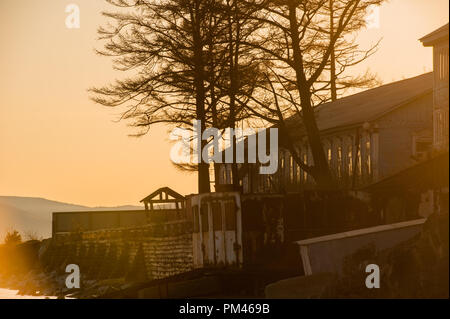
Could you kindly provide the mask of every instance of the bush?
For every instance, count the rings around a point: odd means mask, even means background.
[[[12,231],[8,232],[7,233],[4,240],[4,244],[7,245],[16,245],[21,243],[22,242],[22,238],[20,234],[17,230]]]

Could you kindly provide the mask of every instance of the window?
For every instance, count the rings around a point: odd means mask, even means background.
[[[226,165],[221,165],[222,175],[222,184],[227,184],[227,174]]]
[[[358,176],[361,176],[362,174],[362,167],[361,167],[362,165],[361,152],[360,148],[358,148],[357,157],[357,172],[356,172]]]
[[[327,149],[327,154],[328,164],[331,165],[332,159],[332,151],[330,147]]]
[[[350,144],[348,147],[347,159],[348,161],[347,165],[348,169],[348,174],[349,176],[353,175],[353,152],[352,147]]]
[[[220,172],[219,175],[219,179],[217,182],[215,179],[215,170],[214,165],[213,163],[209,163],[209,174],[210,182],[213,183],[220,183]]]
[[[414,156],[419,160],[423,160],[425,159],[432,148],[432,143],[431,138],[415,136],[413,142],[413,148],[414,146],[413,152]]]
[[[249,193],[249,177],[247,172],[243,178],[243,192],[245,193]]]
[[[447,80],[448,78],[449,70],[448,65],[449,57],[448,52],[448,48],[443,48],[439,50],[438,57],[439,61],[438,62],[438,68],[439,80]]]
[[[263,192],[264,188],[264,182],[263,175],[258,173],[256,175],[256,192]],[[260,166],[261,165],[257,166],[260,167]]]
[[[428,141],[417,141],[416,144],[416,153],[423,153],[429,151],[431,147],[431,143]]]
[[[226,184],[231,184],[232,182],[232,165],[227,165],[227,179]]]
[[[264,192],[266,189],[267,188],[266,183],[266,179],[267,175],[261,174],[257,175],[259,176],[260,192]]]
[[[337,172],[338,178],[341,178],[342,176],[342,148],[343,147],[339,146],[337,148]]]
[[[296,179],[298,184],[302,183],[301,182],[301,170],[300,165],[297,164],[296,167]]]
[[[370,176],[372,175],[371,156],[371,145],[370,141],[367,141],[365,145],[365,164],[367,175]]]
[[[434,138],[435,144],[441,144],[447,142],[448,136],[448,111],[443,109],[437,109],[434,113]]]
[[[308,158],[307,154],[303,154],[303,162],[306,166],[308,163]],[[303,182],[307,182],[307,176],[308,178],[307,174],[308,175],[306,171],[305,170],[301,171],[303,172]]]
[[[292,185],[294,182],[294,160],[292,155],[290,155],[289,160],[289,171],[290,181]]]

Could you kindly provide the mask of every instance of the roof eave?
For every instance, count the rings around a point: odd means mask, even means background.
[[[447,22],[447,24],[428,34],[419,39],[425,47],[432,46],[436,44],[437,43],[442,42],[446,40],[448,41],[449,35],[449,25]]]
[[[337,126],[330,128],[320,130],[321,135],[327,135],[332,134],[336,132],[344,130],[349,130],[361,126],[365,123],[369,122],[368,123],[376,121],[390,113],[423,97],[431,93],[432,95],[433,89],[427,89],[427,90],[413,97],[394,106],[388,110],[366,120],[362,121],[355,122],[344,125]]]

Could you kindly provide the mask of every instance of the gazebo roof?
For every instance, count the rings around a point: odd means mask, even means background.
[[[173,203],[180,202],[185,200],[185,197],[177,192],[168,187],[162,187],[152,193],[140,201],[140,202],[149,203]]]

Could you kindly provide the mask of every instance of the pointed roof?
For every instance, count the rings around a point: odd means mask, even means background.
[[[157,202],[170,202],[181,201],[185,199],[185,197],[177,192],[168,187],[162,187],[152,193],[140,201],[141,202],[152,202],[150,201]]]

